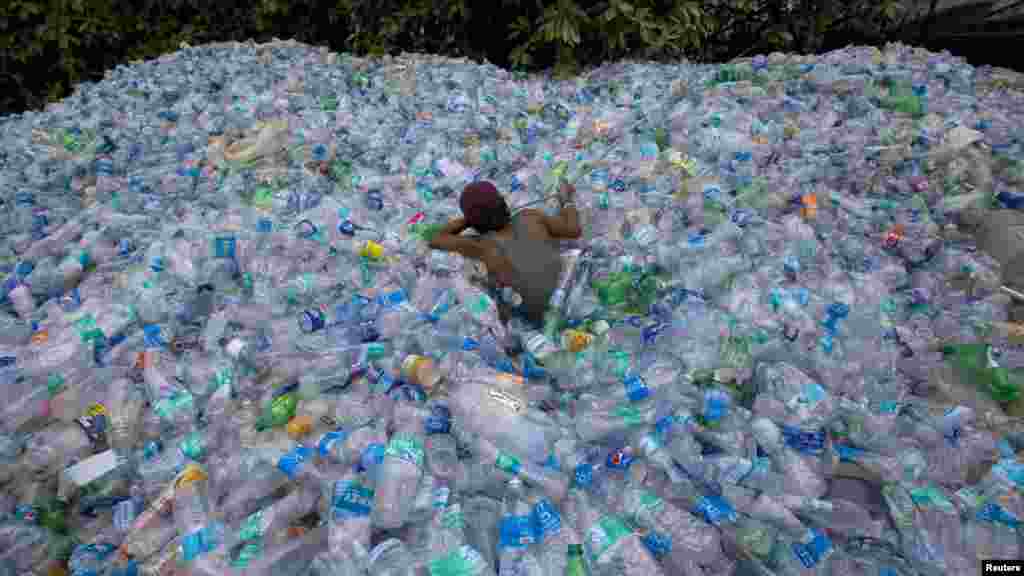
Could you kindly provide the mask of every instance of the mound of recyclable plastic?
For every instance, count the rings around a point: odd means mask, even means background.
[[[1000,264],[957,228],[997,207],[1012,208],[1024,192],[1024,80],[909,47],[851,48],[811,58],[773,54],[721,65],[616,63],[568,81],[516,76],[493,66],[420,55],[366,61],[291,42],[190,47],[149,62],[123,66],[47,110],[0,118],[0,391],[0,575],[30,574],[519,575],[972,574],[982,559],[1020,558],[1024,435],[1005,411],[1019,403],[1022,327],[1009,321]],[[456,255],[429,251],[425,239],[458,211],[458,196],[467,182],[489,179],[515,205],[557,210],[551,196],[562,178],[575,184],[585,237],[563,245],[565,269],[542,330],[502,324],[480,267]]]

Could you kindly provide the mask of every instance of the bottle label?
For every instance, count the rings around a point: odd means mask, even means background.
[[[598,559],[621,539],[632,533],[629,527],[620,519],[614,516],[606,515],[599,520],[595,525],[590,528],[587,535],[587,543],[591,551],[591,556]]]
[[[378,443],[368,445],[361,455],[357,470],[360,472],[366,472],[375,468],[382,463],[386,450],[385,445]]]
[[[611,469],[622,470],[627,470],[634,461],[632,451],[627,448],[610,451],[605,464]]]
[[[614,410],[613,414],[622,419],[624,424],[628,426],[638,426],[643,424],[644,420],[640,411],[633,406],[619,406]]]
[[[221,258],[234,259],[236,256],[236,250],[237,242],[235,237],[231,236],[223,236],[215,238],[214,243],[214,252],[215,258]]]
[[[517,475],[519,472],[521,467],[521,463],[519,459],[509,454],[499,451],[495,464],[495,467],[504,472],[511,475]]]
[[[826,439],[826,433],[824,429],[808,430],[786,425],[780,426],[785,445],[803,454],[821,454],[824,450]]]
[[[717,422],[727,415],[730,404],[730,400],[727,394],[721,391],[716,390],[712,390],[705,393],[703,413],[704,419],[708,422]]]
[[[638,375],[631,375],[623,380],[623,382],[628,399],[633,402],[638,402],[649,397],[651,392],[643,378]]]
[[[213,549],[217,543],[208,527],[204,527],[189,534],[182,538],[180,548],[182,560],[187,563],[192,561],[200,556]]]
[[[424,422],[425,430],[427,434],[446,434],[450,433],[451,427],[451,417],[450,408],[438,404],[431,407],[431,413],[426,418]]]
[[[325,459],[331,451],[333,446],[336,442],[343,442],[348,436],[350,432],[343,430],[336,430],[338,431],[329,432],[323,435],[317,443],[319,456]]]
[[[667,557],[671,553],[672,547],[672,541],[671,536],[665,533],[656,531],[651,531],[641,536],[641,541],[647,549],[656,560],[661,561]]]
[[[534,543],[536,539],[530,517],[528,516],[506,516],[500,521],[499,532],[499,546],[503,548],[523,548]]]
[[[294,479],[306,461],[312,454],[312,449],[300,445],[281,456],[278,462],[278,468],[291,479]]]
[[[695,506],[695,513],[709,523],[718,526],[736,521],[737,515],[735,510],[730,503],[720,496],[711,495],[709,496],[701,496]]]
[[[422,441],[415,436],[408,434],[403,434],[399,433],[394,435],[387,445],[384,455],[407,461],[418,467],[422,467],[424,456],[424,447]]]
[[[182,455],[192,460],[199,461],[205,454],[206,444],[204,435],[200,432],[196,431],[186,436],[180,444],[179,449]]]
[[[839,457],[841,461],[855,463],[861,458],[865,451],[862,449],[852,446],[844,444],[833,444],[834,449]]]
[[[946,498],[945,495],[934,486],[922,486],[910,488],[909,493],[912,500],[919,508],[929,508],[936,507],[941,511],[948,514],[957,514],[956,506]]]
[[[464,514],[462,510],[461,505],[457,503],[453,503],[446,508],[443,513],[441,519],[441,523],[443,527],[449,530],[463,530],[465,527],[465,523]]]
[[[548,499],[543,499],[534,506],[532,513],[532,518],[534,525],[534,530],[538,541],[542,542],[546,539],[554,536],[560,533],[561,529],[561,518],[557,507],[551,503]]]
[[[1014,516],[1011,512],[994,502],[989,501],[982,505],[978,511],[976,516],[979,521],[1002,524],[1010,528],[1015,529],[1020,528],[1021,524],[1020,520]]]
[[[488,390],[488,397],[509,409],[512,413],[516,414],[523,410],[525,403],[520,399],[508,393],[498,389],[492,388]]]
[[[464,545],[438,559],[431,561],[428,567],[429,576],[481,576],[487,572],[489,568],[482,555],[469,545]]]
[[[375,495],[374,490],[354,481],[337,481],[334,485],[332,497],[332,512],[336,521],[344,518],[367,517],[371,514]]]
[[[593,466],[587,463],[584,463],[576,466],[573,473],[573,478],[575,485],[584,488],[588,487],[592,484],[593,474]]]
[[[258,539],[262,538],[265,532],[266,526],[264,519],[264,510],[259,510],[246,518],[242,523],[239,532],[239,540],[244,541]]]
[[[802,543],[796,542],[792,544],[793,551],[796,557],[804,567],[809,569],[815,566],[830,555],[832,551],[832,542],[824,533],[816,530],[811,530],[806,541]]]

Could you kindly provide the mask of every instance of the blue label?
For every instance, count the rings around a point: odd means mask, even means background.
[[[1015,460],[1015,455],[1011,452],[1009,456],[1004,458],[993,467],[993,470],[1002,473],[1010,480],[1019,487],[1024,487],[1024,464]]]
[[[843,444],[833,444],[834,448],[840,458],[841,461],[850,462],[857,462],[859,458],[866,452],[862,449]]]
[[[381,296],[381,305],[389,307],[396,307],[408,300],[403,290],[395,290]]]
[[[479,344],[476,340],[467,337],[463,339],[462,348],[463,351],[473,351],[479,349]]]
[[[434,405],[431,409],[431,413],[425,418],[425,430],[427,434],[446,434],[450,432],[451,428],[451,413],[447,406],[439,405]]]
[[[181,549],[182,559],[187,563],[211,550],[215,547],[216,543],[207,527],[205,527],[185,536],[181,542]]]
[[[560,533],[561,527],[561,518],[557,507],[548,500],[544,499],[537,503],[534,507],[532,513],[532,518],[534,525],[534,531],[538,541],[542,542],[547,538]]]
[[[813,537],[806,544],[797,542],[792,544],[792,548],[795,555],[805,568],[812,568],[828,555],[832,547],[832,542],[825,534],[819,531],[812,530]]]
[[[671,536],[665,533],[652,531],[641,537],[641,541],[656,560],[661,560],[668,556],[671,552],[672,546]]]
[[[692,246],[699,247],[704,246],[705,242],[705,234],[697,232],[699,233],[691,233],[688,237],[688,244]]]
[[[669,415],[665,416],[656,421],[655,426],[655,431],[659,436],[664,436],[671,432],[672,427],[675,425],[676,421],[675,415]]]
[[[337,481],[334,485],[332,497],[332,506],[335,518],[344,517],[366,517],[370,515],[372,508],[375,494],[373,490],[353,481]]]
[[[217,237],[214,241],[214,254],[216,258],[225,258],[234,259],[236,255],[236,248],[237,242],[235,237],[231,236],[227,236],[223,237]]]
[[[499,527],[499,546],[502,548],[523,548],[536,542],[536,536],[534,533],[530,516],[505,516],[501,521]]]
[[[723,497],[712,495],[700,497],[695,507],[695,514],[703,518],[710,524],[717,525],[734,522],[737,517],[735,509]]]
[[[781,430],[785,444],[796,451],[806,454],[819,454],[824,450],[826,439],[826,433],[824,429],[812,430],[806,430],[786,425],[782,425]]]
[[[158,349],[162,348],[164,343],[161,338],[160,326],[149,324],[143,327],[144,339],[144,345],[146,349]]]
[[[997,449],[999,450],[1000,454],[1003,459],[1011,459],[1011,460],[1015,458],[1015,451],[1012,446],[1006,438],[1001,438],[997,444]]]
[[[313,453],[312,449],[302,445],[300,445],[289,452],[281,456],[278,463],[278,468],[291,479],[294,479],[307,459],[311,457]]]
[[[705,419],[710,422],[715,422],[723,418],[727,415],[731,401],[728,395],[721,391],[716,390],[712,390],[705,393],[704,402],[703,415]]]
[[[336,430],[336,431],[325,433],[318,442],[318,450],[320,457],[326,457],[329,453],[334,443],[338,442],[342,442],[349,436],[349,432],[344,430]]]
[[[977,520],[1003,524],[1012,528],[1018,528],[1021,522],[1012,514],[1000,505],[991,502],[987,502],[977,511]]]
[[[374,469],[383,462],[386,448],[385,444],[375,443],[368,446],[361,455],[358,467],[358,472],[366,472]]]
[[[582,463],[584,464],[577,465],[574,470],[574,481],[577,486],[584,488],[591,486],[593,478],[593,468],[591,464],[587,463]]]
[[[643,378],[638,375],[632,375],[625,378],[623,382],[628,399],[633,402],[638,402],[649,397],[651,392]]]
[[[898,412],[899,408],[899,403],[893,401],[888,400],[884,401],[881,401],[879,407],[880,413],[885,414],[894,414]]]

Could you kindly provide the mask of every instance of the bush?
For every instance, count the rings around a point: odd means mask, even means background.
[[[511,69],[538,71],[551,68],[563,76],[603,62],[622,59],[721,61],[758,52],[820,50],[827,36],[865,23],[884,40],[888,27],[903,15],[896,0],[836,2],[832,0],[804,0],[790,13],[781,1],[730,0],[714,4],[690,0],[610,0],[593,4],[576,0],[504,0],[481,11],[467,0],[261,0],[257,2],[178,0],[12,0],[0,5],[0,77],[13,88],[1,96],[0,114],[39,107],[68,96],[77,82],[101,79],[104,71],[132,60],[150,59],[177,49],[182,41],[192,44],[231,40],[287,38],[359,55],[397,54],[404,51],[468,57]]]

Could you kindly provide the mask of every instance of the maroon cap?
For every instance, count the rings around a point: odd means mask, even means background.
[[[474,224],[484,224],[492,221],[495,213],[503,213],[508,209],[505,201],[492,183],[485,181],[478,181],[469,184],[465,187],[460,199],[460,207],[469,225],[475,228],[480,228]]]

